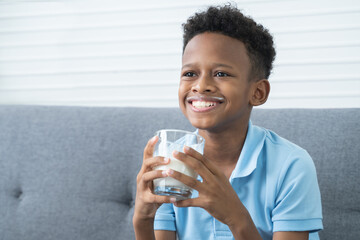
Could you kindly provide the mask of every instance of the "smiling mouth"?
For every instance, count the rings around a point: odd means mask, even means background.
[[[187,102],[190,104],[191,104],[193,110],[197,112],[202,112],[211,110],[215,108],[220,104],[224,102],[224,99],[219,97],[207,97],[202,96],[198,97],[191,97],[187,98]]]
[[[192,101],[191,103],[193,107],[200,109],[208,108],[213,107],[215,107],[217,104],[217,102],[213,102],[197,101]]]

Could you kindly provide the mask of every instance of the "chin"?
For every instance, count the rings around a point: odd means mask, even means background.
[[[212,129],[216,127],[216,123],[215,125],[214,119],[208,120],[210,119],[204,119],[192,117],[188,118],[190,117],[186,116],[189,121],[191,124],[193,126],[198,129],[204,130],[208,130]]]

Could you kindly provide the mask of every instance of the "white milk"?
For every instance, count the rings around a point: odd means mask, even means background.
[[[174,158],[171,158],[170,163],[166,165],[162,165],[155,168],[157,170],[163,170],[172,169],[176,171],[180,172],[188,176],[192,177],[196,179],[198,175],[194,170],[182,162]],[[163,178],[157,179],[155,180],[155,184],[165,185],[169,186],[180,187],[184,186],[184,184],[175,179],[174,179],[170,177],[165,177],[167,178]]]
[[[184,135],[180,138],[174,141],[168,137],[167,133],[159,132],[159,141],[155,147],[154,156],[161,156],[170,158],[170,163],[165,165],[161,165],[154,168],[156,170],[163,170],[172,169],[179,172],[196,179],[198,175],[195,171],[181,161],[174,158],[172,154],[175,150],[181,152],[183,152],[184,145],[190,147],[202,154],[204,146],[204,139],[200,136],[191,133],[187,135]],[[192,189],[185,185],[181,182],[177,180],[170,177],[166,177],[164,178],[159,178],[154,180],[154,193],[161,195],[171,195],[175,196],[179,199],[183,199],[191,197]],[[200,143],[196,143],[200,140]]]

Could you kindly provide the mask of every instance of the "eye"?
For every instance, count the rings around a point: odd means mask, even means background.
[[[229,77],[230,75],[224,72],[216,72],[215,76],[218,77]]]
[[[193,72],[186,72],[182,75],[185,77],[194,77],[195,75],[195,73]]]

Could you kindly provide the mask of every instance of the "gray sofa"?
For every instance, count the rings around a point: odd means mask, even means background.
[[[135,179],[142,162],[142,151],[147,141],[156,130],[163,128],[193,129],[178,109],[172,108],[153,109],[147,108],[75,107],[20,106],[0,106],[0,240],[97,240],[134,239],[132,224],[132,218],[135,194]],[[343,240],[360,239],[360,143],[360,109],[254,109],[252,119],[254,124],[266,127],[307,149],[313,158],[316,165],[322,198],[324,222],[324,230],[320,232],[321,239],[338,239]]]

